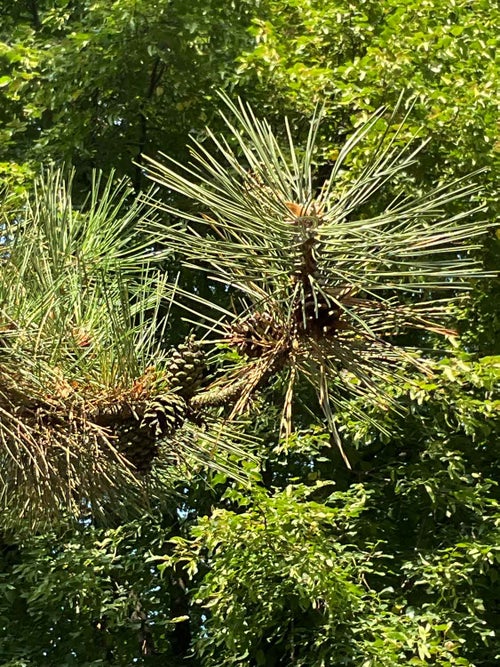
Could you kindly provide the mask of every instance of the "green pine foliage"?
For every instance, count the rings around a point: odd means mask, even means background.
[[[262,0],[255,2],[124,0],[22,0],[4,5],[0,29],[0,175],[3,180],[0,235],[0,663],[9,667],[133,665],[360,667],[494,667],[500,662],[499,357],[498,117],[496,48],[499,13],[487,0],[359,0]],[[149,193],[147,171],[163,186]]]

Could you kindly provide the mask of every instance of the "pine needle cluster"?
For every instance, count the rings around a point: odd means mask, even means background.
[[[189,268],[195,268],[232,291],[236,305],[232,313],[193,294],[177,292],[177,299],[187,311],[212,308],[213,317],[206,325],[220,332],[221,341],[242,355],[243,363],[218,381],[218,390],[236,395],[233,415],[245,410],[256,388],[277,372],[285,371],[289,384],[284,398],[282,433],[290,434],[292,402],[296,380],[305,376],[314,387],[331,430],[336,434],[334,412],[343,408],[345,397],[358,393],[388,404],[392,401],[382,387],[408,378],[408,366],[430,375],[433,365],[420,351],[396,344],[398,337],[411,330],[447,336],[456,334],[450,324],[451,304],[471,287],[471,279],[484,273],[473,252],[485,228],[473,174],[423,192],[416,190],[410,194],[396,184],[409,174],[428,141],[404,135],[405,118],[396,124],[397,109],[391,117],[383,108],[356,130],[342,148],[322,183],[316,173],[321,112],[312,119],[305,147],[295,146],[289,124],[278,136],[266,120],[259,119],[249,105],[224,98],[229,113],[223,116],[226,127],[223,137],[209,132],[207,141],[193,143],[190,165],[181,165],[165,156],[160,160],[146,158],[148,176],[171,194],[164,201],[148,199],[148,203],[174,219],[168,231],[170,245]],[[360,168],[358,151],[367,137],[379,133],[379,142]],[[192,202],[183,208],[172,204],[172,192]],[[147,229],[152,235],[164,232],[164,223],[150,223]],[[382,209],[372,204],[383,201]]]

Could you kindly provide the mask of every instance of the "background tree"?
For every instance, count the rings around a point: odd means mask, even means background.
[[[381,390],[404,408],[402,415],[385,410],[363,397],[346,397],[337,427],[352,470],[347,469],[326,430],[315,395],[303,381],[296,382],[295,434],[286,441],[279,437],[279,422],[286,386],[279,376],[256,394],[247,435],[259,436],[260,464],[234,453],[224,457],[253,481],[250,488],[204,466],[169,468],[160,485],[170,493],[150,493],[147,513],[135,493],[123,495],[116,515],[105,502],[107,527],[95,516],[77,525],[63,518],[50,528],[29,535],[15,509],[3,519],[0,655],[4,665],[168,663],[213,665],[344,664],[496,665],[498,661],[498,516],[497,387],[498,353],[498,280],[476,280],[469,304],[455,312],[462,339],[445,345],[432,334],[406,336],[397,342],[439,350],[432,380],[408,373],[408,382],[381,384]],[[94,165],[132,177],[135,189],[146,187],[143,175],[131,161],[142,150],[155,158],[159,149],[186,164],[186,138],[190,134],[204,142],[206,122],[218,133],[216,86],[240,95],[269,120],[279,138],[285,113],[297,146],[304,146],[311,114],[319,101],[325,108],[314,166],[321,184],[346,141],[381,103],[392,109],[403,87],[417,101],[400,138],[404,144],[417,128],[429,142],[414,165],[400,174],[394,185],[413,197],[484,165],[490,169],[479,178],[488,207],[482,217],[495,221],[497,197],[493,166],[497,157],[494,47],[497,17],[489,2],[397,2],[262,2],[232,5],[135,2],[76,3],[47,1],[12,3],[2,11],[0,57],[2,172],[10,189],[2,223],[12,225],[41,162],[66,160],[76,168],[72,216],[82,213]],[[232,310],[225,288],[216,292],[188,269],[179,278],[181,286]],[[342,177],[346,183],[358,175],[380,135],[376,130],[348,157]],[[181,325],[171,309],[169,334],[159,349],[163,358],[191,325]],[[498,241],[493,227],[485,244],[484,259],[489,269],[498,270]],[[455,215],[471,205],[447,204],[442,215]],[[381,194],[373,200],[373,210],[383,210],[388,201]],[[222,369],[238,359],[226,348]],[[217,372],[218,362],[209,354],[210,371]],[[167,202],[189,214],[183,201]],[[124,213],[134,199],[131,193],[124,201]]]
[[[35,167],[37,163],[49,160],[63,161],[77,167],[77,182],[89,187],[92,169],[117,170],[119,176],[130,175],[137,191],[143,186],[141,170],[132,163],[143,153],[166,149],[182,158],[188,133],[201,131],[206,120],[214,114],[213,89],[224,84],[243,45],[251,43],[246,31],[251,3],[191,2],[158,3],[150,0],[109,2],[54,2],[48,0],[14,3],[3,11],[1,59],[2,161],[7,171],[13,163]]]

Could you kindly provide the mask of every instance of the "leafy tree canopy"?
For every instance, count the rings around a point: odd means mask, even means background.
[[[495,47],[499,12],[485,0],[421,1],[266,0],[234,2],[20,0],[3,9],[0,30],[0,171],[7,188],[0,223],[0,434],[3,514],[0,547],[0,662],[8,666],[134,664],[361,666],[426,665],[492,667],[500,661],[498,408],[499,358],[497,187],[495,172],[498,156]],[[347,391],[331,367],[317,393],[321,372],[294,373],[288,363],[251,375],[276,331],[261,313],[252,322],[259,292],[279,306],[281,326],[299,312],[312,317],[288,352],[309,360],[308,337],[323,311],[319,288],[293,299],[294,269],[287,247],[298,229],[309,235],[324,213],[316,203],[321,186],[334,169],[338,191],[374,194],[346,217],[363,237],[363,222],[385,213],[398,194],[413,201],[484,166],[469,197],[442,199],[440,211],[414,221],[425,239],[437,220],[454,220],[458,231],[488,229],[478,248],[465,247],[442,257],[444,270],[456,271],[449,299],[460,282],[471,285],[470,300],[445,307],[440,327],[458,327],[460,338],[424,329],[392,332],[391,345],[419,348],[432,365],[431,377],[404,363],[377,377],[375,391]],[[220,89],[248,103],[285,153],[268,169],[218,114]],[[372,192],[364,168],[391,144],[396,154],[416,148],[417,138],[429,143],[382,188]],[[322,108],[307,194],[290,161],[289,135],[302,167],[312,115]],[[180,302],[182,315],[198,324],[222,318],[226,326],[206,338],[204,363],[192,338],[172,350],[193,324],[180,321],[174,302]],[[384,238],[365,245],[351,274],[380,261],[376,243],[392,238],[388,227]],[[167,187],[155,194],[156,210],[152,210],[142,154],[150,156],[149,171]],[[314,235],[312,254],[295,244],[295,256],[311,259],[300,275],[306,278],[324,249]],[[343,398],[335,407],[337,437],[326,427],[324,392]],[[74,166],[73,189],[59,171],[39,181],[42,163]],[[245,387],[248,421],[225,423]],[[322,240],[339,249],[330,202]],[[186,148],[191,135],[204,162],[197,172]],[[380,106],[387,108],[360,141],[353,140]],[[281,427],[284,405],[293,409],[295,432]],[[33,530],[24,520],[41,512],[52,521]],[[458,274],[476,261],[491,277]],[[416,291],[400,294],[405,309],[417,307]],[[333,252],[319,282],[338,268]],[[348,320],[356,307],[335,296]],[[99,187],[92,186],[94,167],[104,171]],[[76,524],[61,508],[82,511]],[[162,249],[162,261],[152,265],[152,250]],[[90,435],[100,455],[89,458]],[[377,295],[384,304],[392,295],[381,288]],[[364,382],[376,380],[368,364]],[[123,175],[132,185],[116,186]]]

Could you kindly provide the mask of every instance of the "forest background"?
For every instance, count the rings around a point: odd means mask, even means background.
[[[286,388],[278,375],[255,399],[246,432],[260,444],[226,453],[227,463],[211,466],[185,455],[182,466],[167,471],[147,504],[125,493],[112,510],[78,519],[61,514],[36,524],[14,506],[5,492],[0,547],[0,659],[2,665],[258,665],[281,666],[497,665],[500,659],[500,547],[498,409],[499,347],[498,280],[489,276],[474,281],[470,296],[452,315],[461,336],[413,335],[404,343],[426,347],[435,364],[434,378],[408,378],[408,385],[386,386],[405,410],[388,411],[355,397],[336,420],[350,468],[346,465],[307,386],[298,389],[294,432],[286,441],[280,435],[280,403]],[[381,105],[394,110],[401,95],[415,101],[403,130],[430,140],[402,184],[411,195],[485,167],[479,176],[485,232],[477,253],[488,270],[499,270],[500,242],[497,229],[498,87],[495,60],[500,14],[484,0],[358,0],[262,0],[255,2],[128,0],[23,0],[2,3],[0,31],[0,171],[4,186],[2,225],[44,195],[38,177],[50,164],[73,170],[73,207],[78,211],[95,184],[95,169],[114,180],[129,179],[125,206],[150,188],[140,156],[164,153],[185,165],[190,140],[206,141],[206,129],[226,133],[218,90],[246,101],[280,133],[286,116],[297,145],[306,141],[309,121],[319,103],[323,109],[315,167],[320,176],[331,168],[346,141]],[[174,256],[166,258],[163,269],[178,279],[184,290],[228,304],[224,287],[215,293],[194,269],[179,269]],[[178,345],[193,328],[179,308],[171,307],[165,331],[165,349]],[[376,130],[355,150],[351,171],[378,146]],[[9,452],[3,447],[0,464],[6,471]]]

